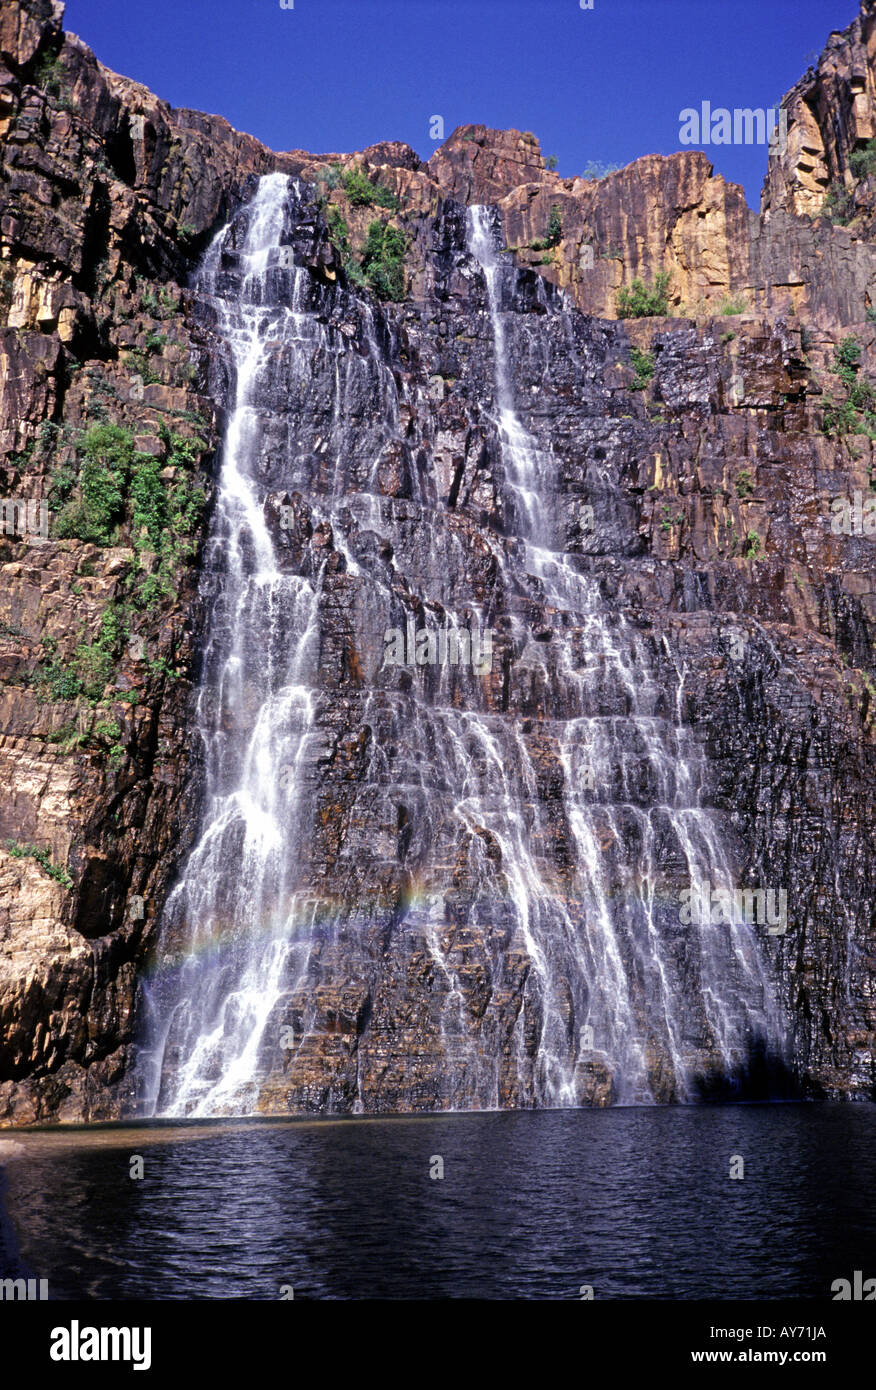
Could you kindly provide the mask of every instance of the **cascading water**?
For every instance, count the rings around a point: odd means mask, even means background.
[[[693,1098],[700,1075],[740,1071],[757,1045],[781,1056],[784,1035],[756,931],[744,923],[679,925],[679,885],[704,881],[732,888],[731,864],[714,817],[700,805],[703,757],[671,706],[683,683],[667,647],[654,648],[605,605],[597,581],[561,542],[556,460],[525,421],[516,380],[520,361],[537,364],[546,325],[571,335],[569,314],[554,297],[534,316],[513,312],[517,270],[496,250],[495,213],[471,207],[457,265],[474,286],[483,272],[493,387],[471,384],[487,409],[478,427],[498,466],[514,539],[482,529],[475,540],[494,577],[487,589],[470,579],[469,539],[453,526],[427,457],[437,433],[431,396],[394,368],[399,346],[368,302],[338,287],[315,287],[290,246],[303,195],[284,175],[263,177],[250,206],[214,240],[199,283],[231,361],[232,399],[204,580],[212,614],[197,713],[206,759],[206,794],[200,835],[164,912],[155,978],[146,991],[146,1042],[140,1072],[145,1113],[206,1115],[282,1109],[479,1108]],[[433,621],[398,568],[406,564],[426,598],[458,626],[503,622],[516,652],[503,705],[488,675],[441,668],[400,675],[380,663],[379,629]],[[270,492],[295,487],[331,541],[337,565],[290,563],[268,521]],[[329,870],[308,863],[310,845],[343,804],[344,833],[334,843]],[[349,656],[331,666],[329,639],[353,592]],[[401,455],[411,461],[407,491],[387,497],[382,469]],[[532,638],[532,606],[552,616],[550,643]],[[347,737],[360,763],[331,774]]]
[[[269,370],[278,339],[294,343],[308,322],[296,308],[303,272],[280,255],[279,243],[287,211],[289,179],[279,173],[262,179],[252,204],[248,230],[240,251],[239,295],[232,305],[220,291],[225,234],[220,234],[207,255],[199,284],[200,292],[213,297],[219,313],[219,332],[230,348],[235,393],[223,447],[217,513],[205,559],[207,587],[220,575],[197,710],[197,725],[206,750],[207,792],[201,835],[165,911],[164,940],[184,939],[186,953],[180,967],[150,999],[154,1049],[144,1060],[148,1110],[170,1114],[222,1114],[250,1110],[255,1099],[254,1074],[260,1039],[296,945],[290,923],[295,908],[289,878],[297,829],[299,781],[296,777],[312,721],[313,643],[319,584],[281,572],[258,495],[257,464],[264,425],[254,401],[260,375]],[[268,281],[288,294],[288,307],[264,298]]]
[[[493,212],[482,205],[468,209],[470,249],[484,270],[493,333],[499,442],[512,487],[519,498],[520,527],[526,540],[526,566],[539,579],[550,607],[574,614],[583,638],[583,663],[573,655],[568,635],[558,630],[559,663],[581,713],[567,718],[557,735],[564,778],[563,798],[575,848],[577,880],[599,924],[594,946],[591,933],[553,933],[554,978],[548,984],[554,990],[578,976],[580,1005],[575,1014],[612,1062],[621,1100],[650,1099],[648,1050],[660,1049],[671,1064],[676,1094],[688,1098],[693,1067],[685,1055],[683,1013],[692,995],[701,1005],[727,1074],[742,1067],[754,1039],[782,1055],[783,1027],[753,930],[738,914],[721,929],[710,922],[692,923],[692,979],[674,978],[661,931],[655,894],[661,875],[656,856],[657,842],[673,841],[680,850],[693,892],[702,881],[733,896],[732,872],[710,816],[698,806],[698,788],[684,744],[684,730],[656,714],[664,695],[656,685],[642,645],[616,614],[611,623],[595,582],[573,569],[555,549],[547,518],[551,480],[556,471],[521,423],[514,408],[502,305],[503,287],[515,270],[497,254]],[[628,763],[634,758],[647,761],[652,805],[610,799],[613,786],[629,793]],[[586,712],[601,700],[591,669],[621,690],[628,712],[622,717]],[[620,822],[631,818],[637,860],[616,863],[614,884],[609,881],[604,844],[630,841]],[[574,1093],[568,1073],[551,1099],[570,1099]],[[556,940],[566,940],[561,960],[556,962]],[[678,925],[669,912],[669,929]]]

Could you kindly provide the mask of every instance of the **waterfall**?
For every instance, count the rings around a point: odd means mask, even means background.
[[[468,578],[469,553],[425,460],[436,433],[433,403],[421,385],[395,371],[392,320],[344,287],[315,286],[293,243],[308,192],[282,174],[262,177],[252,201],[218,234],[204,259],[197,286],[228,360],[229,407],[202,589],[210,616],[196,715],[204,752],[205,786],[200,830],[163,913],[155,970],[145,986],[140,1088],[147,1115],[221,1115],[290,1109],[481,1108],[694,1099],[698,1075],[738,1072],[757,1045],[781,1055],[784,1029],[757,932],[738,916],[723,926],[678,921],[681,885],[733,890],[732,857],[715,816],[702,804],[705,758],[680,718],[683,669],[666,643],[648,642],[602,599],[597,579],[562,544],[556,459],[520,403],[519,362],[537,360],[545,326],[569,334],[570,311],[544,291],[539,315],[515,312],[516,269],[496,245],[496,213],[470,207],[458,263],[474,287],[482,276],[492,381],[471,382],[485,404],[484,441],[496,457],[514,537],[481,531],[476,540],[496,572],[489,594]],[[515,642],[514,695],[503,709],[489,680],[473,670],[421,668],[408,678],[380,663],[379,630],[430,621],[416,590],[459,628],[503,619]],[[343,687],[342,729],[362,752],[356,779],[344,773],[319,818],[317,765],[331,766],[338,749],[338,673],[326,669],[339,582],[354,599],[357,680]],[[331,537],[336,568],[289,558],[279,545],[270,499],[294,489]],[[343,808],[344,827],[328,871],[310,863],[317,828]],[[384,495],[379,478],[387,456],[408,459],[411,486],[400,498]],[[550,643],[536,640],[527,616],[534,604],[553,617]],[[540,708],[536,719],[515,708],[516,697]],[[391,542],[394,570],[380,555]]]
[[[784,1054],[784,1028],[765,961],[751,925],[738,913],[722,926],[703,921],[691,923],[684,981],[674,967],[668,940],[680,924],[671,904],[657,900],[662,874],[657,846],[668,841],[680,855],[693,895],[702,882],[735,900],[732,870],[712,817],[700,807],[696,752],[686,752],[686,731],[657,714],[664,701],[643,645],[619,615],[607,613],[595,582],[571,566],[549,533],[550,488],[557,471],[522,424],[514,405],[503,299],[516,275],[512,264],[496,250],[495,214],[485,205],[468,208],[468,245],[483,270],[492,329],[498,440],[511,485],[518,497],[528,568],[538,578],[549,606],[580,623],[583,647],[574,652],[567,630],[555,633],[573,710],[557,737],[564,778],[563,799],[575,849],[578,887],[599,928],[576,932],[554,935],[566,944],[555,980],[578,980],[576,1017],[584,1022],[585,1036],[610,1063],[622,1101],[651,1099],[649,1075],[657,1051],[669,1062],[676,1097],[689,1099],[696,1059],[686,1054],[684,1013],[700,1007],[727,1075],[743,1067],[753,1045]],[[595,712],[602,696],[591,670],[621,691],[628,711],[623,717]],[[633,759],[645,759],[652,804],[635,804],[628,773]],[[637,858],[606,867],[605,841],[637,844]],[[574,1093],[568,1075],[551,1099],[568,1101]],[[620,783],[619,800],[606,793]]]
[[[265,425],[257,404],[260,380],[270,370],[278,341],[297,345],[310,324],[298,308],[303,272],[280,254],[280,238],[288,212],[288,177],[276,173],[261,179],[251,207],[233,302],[222,283],[226,231],[220,234],[206,256],[197,289],[217,305],[219,333],[230,350],[234,394],[223,445],[217,508],[205,559],[206,590],[221,575],[221,585],[213,609],[196,716],[205,751],[206,795],[201,834],[165,910],[164,943],[182,934],[186,950],[180,966],[149,999],[154,1048],[145,1062],[147,1111],[162,1114],[224,1114],[250,1111],[256,1098],[255,1072],[260,1040],[296,946],[294,927],[296,902],[289,878],[298,821],[299,770],[312,723],[313,643],[320,584],[281,571],[259,493],[258,463]]]

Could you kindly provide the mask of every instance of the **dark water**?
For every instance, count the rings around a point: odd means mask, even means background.
[[[782,1105],[468,1114],[404,1118],[252,1123],[0,1134],[5,1219],[0,1224],[7,1276],[15,1272],[48,1279],[52,1298],[275,1299],[287,1284],[298,1298],[579,1298],[581,1285],[592,1285],[595,1298],[829,1298],[833,1279],[876,1275],[876,1106]],[[134,1153],[146,1161],[143,1181],[128,1176]],[[744,1180],[729,1179],[732,1156],[744,1158]],[[430,1161],[443,1158],[444,1180],[429,1178]]]

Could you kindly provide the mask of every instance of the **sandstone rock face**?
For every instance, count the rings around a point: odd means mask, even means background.
[[[109,548],[75,539],[44,539],[37,529],[7,524],[0,538],[0,667],[2,671],[2,772],[9,791],[0,814],[0,858],[3,878],[0,983],[0,1107],[5,1124],[112,1114],[108,1088],[126,1073],[137,971],[171,865],[186,832],[186,775],[193,751],[186,734],[189,675],[198,621],[192,566],[180,566],[177,594],[136,613],[126,601],[138,560],[129,543]],[[214,436],[212,403],[198,394],[198,348],[189,328],[183,291],[191,254],[180,245],[166,185],[162,194],[131,132],[143,111],[161,128],[160,102],[102,69],[83,44],[60,32],[62,6],[33,3],[3,6],[0,80],[2,329],[0,333],[0,448],[3,497],[46,509],[59,473],[74,466],[84,431],[105,421],[128,431],[140,450],[165,459],[164,431],[201,442],[196,454],[207,465]],[[95,648],[106,614],[127,607],[131,630],[110,654],[103,688],[84,701],[72,677],[81,647]],[[171,181],[191,184],[203,200],[205,184],[180,163]],[[140,371],[146,361],[156,383],[144,385]],[[132,109],[118,95],[129,91]]]
[[[830,187],[838,181],[850,189],[855,181],[848,162],[851,154],[876,134],[876,75],[873,68],[876,49],[876,7],[871,0],[862,0],[858,17],[843,33],[832,33],[817,62],[785,97],[781,105],[788,114],[788,148],[772,152],[761,204],[764,211],[785,211],[804,216],[820,214]]]
[[[646,158],[600,180],[560,179],[527,134],[461,126],[428,163],[392,141],[352,155],[275,154],[217,117],[170,109],[142,87],[104,69],[47,0],[9,0],[0,19],[0,465],[4,497],[49,500],[95,423],[117,424],[166,472],[182,468],[168,436],[192,440],[190,473],[207,492],[232,376],[215,313],[190,277],[211,236],[252,198],[257,176],[277,170],[299,180],[289,262],[307,271],[306,309],[330,336],[305,395],[282,355],[263,406],[278,422],[263,454],[267,514],[288,573],[321,583],[314,734],[304,769],[306,831],[299,886],[311,904],[312,943],[303,974],[285,981],[260,1052],[259,1110],[395,1110],[539,1103],[537,1069],[545,1006],[512,914],[478,887],[513,872],[485,819],[461,829],[437,727],[441,708],[478,711],[521,756],[518,803],[537,862],[585,935],[589,910],[574,882],[575,836],[558,733],[577,699],[560,651],[586,648],[575,604],[560,606],[523,561],[521,516],[494,425],[494,349],[486,284],[467,248],[465,204],[492,204],[517,273],[506,304],[518,415],[550,467],[556,544],[636,633],[661,695],[653,716],[676,721],[704,764],[701,792],[743,881],[788,887],[789,930],[762,943],[790,1029],[792,1083],[810,1095],[872,1097],[874,1084],[874,537],[831,527],[835,499],[872,496],[873,444],[865,433],[828,438],[823,429],[836,343],[853,333],[862,348],[861,377],[874,373],[876,253],[867,188],[849,174],[848,156],[874,133],[873,0],[788,97],[789,150],[772,155],[760,217],[699,152]],[[8,789],[0,814],[0,1125],[115,1117],[138,1104],[137,1048],[150,962],[186,947],[163,908],[197,838],[205,798],[194,698],[220,576],[203,564],[199,530],[170,593],[138,608],[131,587],[152,561],[125,526],[110,546],[73,538],[0,535],[0,765]],[[489,676],[382,670],[383,629],[467,612],[497,632]],[[603,788],[599,852],[618,883],[636,844],[631,813],[656,796],[645,758],[630,744],[622,757],[624,784]],[[404,233],[403,287],[399,301],[375,301],[357,268],[374,219]],[[128,621],[102,692],[86,699],[60,678],[83,645],[98,646],[108,608]],[[618,290],[669,271],[668,316],[618,322]],[[574,1071],[576,1103],[609,1104],[618,1097],[610,1059],[594,1044]],[[587,715],[628,719],[607,658],[594,665]],[[684,1054],[708,1077],[713,1048],[706,1019],[692,1002],[685,1016]],[[678,1098],[670,1056],[655,1035],[644,1051],[652,1095]],[[852,189],[856,212],[844,226],[823,215],[825,191],[838,179]],[[387,191],[382,209],[349,196],[355,172]],[[681,944],[666,959],[682,981],[696,970]],[[664,888],[676,893],[684,875],[669,847]],[[578,1036],[571,993],[553,1023]],[[631,350],[650,355],[654,372],[642,386]],[[545,246],[554,208],[562,231]]]

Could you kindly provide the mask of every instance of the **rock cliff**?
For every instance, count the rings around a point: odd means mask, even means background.
[[[9,790],[0,805],[0,1124],[114,1118],[136,1106],[145,980],[182,945],[165,901],[197,839],[208,777],[195,727],[196,690],[210,667],[211,560],[204,547],[233,372],[213,303],[192,277],[214,234],[231,222],[222,275],[233,285],[257,178],[277,171],[295,179],[295,223],[283,233],[301,281],[314,349],[309,394],[282,362],[262,405],[278,423],[262,464],[270,528],[289,575],[321,578],[313,734],[303,754],[306,829],[299,892],[309,892],[309,956],[298,977],[285,979],[261,1048],[260,1110],[428,1109],[479,1103],[539,1104],[538,1064],[548,1026],[575,1036],[583,1020],[571,994],[550,1019],[529,952],[505,907],[513,869],[485,814],[459,829],[449,764],[490,761],[492,744],[436,745],[434,708],[471,709],[491,722],[526,834],[522,842],[583,937],[595,929],[575,878],[577,812],[561,791],[576,748],[557,733],[581,696],[564,654],[581,650],[592,665],[586,710],[595,721],[636,716],[634,696],[618,691],[616,651],[591,649],[577,599],[526,567],[521,509],[491,412],[496,353],[487,281],[472,258],[465,206],[490,204],[509,270],[502,280],[518,424],[551,467],[552,528],[607,614],[623,615],[648,678],[647,718],[677,723],[703,767],[701,793],[742,880],[788,888],[789,928],[764,946],[791,1033],[787,1087],[812,1096],[873,1097],[876,947],[872,790],[874,773],[874,538],[862,525],[834,526],[837,498],[862,512],[876,485],[868,381],[876,369],[876,255],[869,156],[876,76],[874,0],[787,96],[788,148],[771,153],[760,215],[695,152],[646,157],[599,180],[560,178],[527,133],[461,126],[426,164],[407,146],[385,142],[355,154],[273,153],[217,117],[176,110],[100,65],[50,0],[9,0],[0,19],[0,469],[3,498],[49,507],[50,533],[0,534],[0,771]],[[477,614],[497,632],[491,674],[429,689],[430,675],[381,668],[388,613],[402,626]],[[654,801],[653,759],[618,732],[618,784],[603,790],[598,846],[615,894],[629,892],[622,851],[642,858],[635,817],[618,809]],[[574,1100],[607,1104],[617,1091],[599,1044],[575,1071]],[[669,1046],[651,1037],[643,1066],[654,1097],[679,1098]],[[660,314],[621,318],[624,291],[669,276]],[[710,1023],[693,1008],[683,1018],[684,1050],[710,1076]],[[668,833],[659,878],[668,898],[684,879]],[[682,945],[667,950],[666,968],[683,982],[694,968]]]

